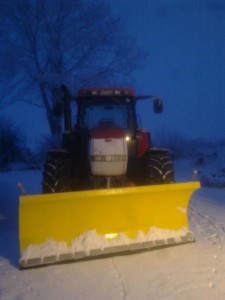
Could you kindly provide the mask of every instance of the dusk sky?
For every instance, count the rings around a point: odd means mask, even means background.
[[[224,138],[225,130],[225,26],[225,1],[211,0],[159,0],[123,1],[115,0],[115,9],[123,16],[128,32],[134,34],[140,45],[149,51],[149,57],[144,69],[137,74],[135,86],[137,93],[151,93],[161,96],[164,100],[165,109],[163,115],[151,117],[145,108],[144,113],[144,125],[156,132],[163,130],[177,131],[191,138],[197,138],[201,137],[213,139]]]
[[[138,94],[153,94],[164,98],[164,113],[160,115],[153,115],[151,103],[144,101],[139,106],[145,128],[152,132],[154,136],[161,132],[178,133],[189,138],[223,139],[225,131],[225,13],[225,1],[215,0],[124,0],[108,0],[112,5],[114,13],[123,19],[127,34],[135,37],[139,46],[146,50],[149,54],[148,58],[143,69],[135,73],[133,77],[133,86]],[[32,143],[39,139],[44,134],[48,133],[47,124],[45,120],[44,110],[21,103],[8,107],[3,114],[15,119],[15,123],[23,129]]]

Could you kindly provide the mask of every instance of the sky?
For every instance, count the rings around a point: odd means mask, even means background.
[[[163,131],[177,132],[191,138],[200,138],[219,139],[224,137],[225,127],[225,82],[225,1],[209,0],[157,0],[123,1],[115,0],[116,11],[121,14],[128,32],[136,37],[139,45],[148,51],[149,55],[145,68],[137,73],[135,88],[138,93],[151,93],[163,97],[165,110],[162,116],[151,116],[150,110],[142,109],[144,125],[156,133]]]
[[[164,101],[164,113],[160,115],[154,115],[151,106],[148,102],[143,102],[138,105],[138,110],[142,118],[142,125],[152,132],[153,136],[176,133],[192,139],[204,138],[214,140],[224,138],[225,126],[225,84],[225,31],[225,1],[219,0],[138,0],[109,0],[112,4],[113,12],[121,17],[124,23],[127,34],[135,37],[138,45],[148,52],[148,58],[143,68],[135,73],[133,77],[133,86],[138,94],[152,94],[162,97]],[[5,113],[12,116],[27,134],[29,141],[35,140],[48,132],[45,125],[44,112],[40,110],[36,111],[25,104],[9,106]]]

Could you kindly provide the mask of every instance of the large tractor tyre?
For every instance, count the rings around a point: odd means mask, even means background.
[[[143,167],[144,169],[144,176],[145,176],[144,180],[146,184],[164,184],[171,183],[175,182],[174,177],[174,170],[172,158],[170,154],[171,153],[166,152],[158,153],[152,153],[150,152],[146,154],[143,161],[144,165]]]
[[[68,158],[50,158],[45,164],[44,171],[43,171],[42,192],[45,193],[55,193],[69,191],[71,190],[71,160]]]

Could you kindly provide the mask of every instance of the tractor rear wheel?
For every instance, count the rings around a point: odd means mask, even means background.
[[[70,181],[71,183],[71,160],[68,158],[63,158],[57,157],[59,158],[50,158],[45,164],[44,171],[43,171],[42,192],[45,193],[54,193],[63,192],[71,190]]]
[[[145,184],[163,184],[172,183],[175,181],[174,178],[174,171],[172,158],[169,152],[164,151],[160,152],[155,151],[151,152],[151,151],[147,153],[146,153],[143,160],[144,164],[144,177]]]

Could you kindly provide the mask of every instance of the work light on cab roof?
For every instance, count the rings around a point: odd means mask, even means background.
[[[80,89],[78,93],[78,97],[86,97],[97,96],[101,97],[102,96],[114,96],[114,95],[118,97],[119,96],[128,96],[133,97],[135,96],[134,91],[132,88],[88,88],[86,89]]]

